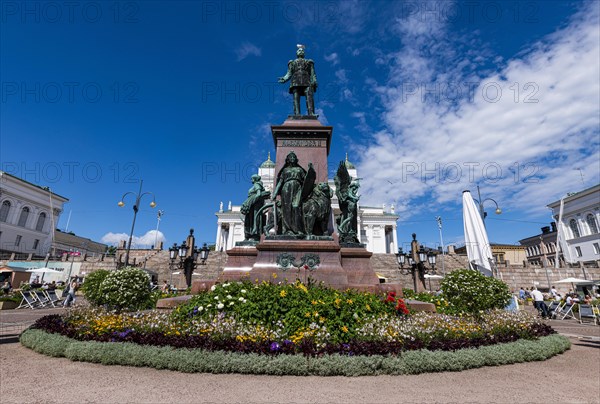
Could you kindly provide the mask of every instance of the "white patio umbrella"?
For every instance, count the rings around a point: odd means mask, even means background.
[[[442,279],[445,277],[440,275],[434,274],[426,274],[423,276],[427,279],[429,279],[429,289],[431,292],[431,279]]]
[[[36,273],[42,273],[42,276],[41,281],[43,281],[44,276],[46,273],[61,274],[63,273],[61,272],[51,268],[43,267],[41,268],[31,268],[25,271],[25,272]]]
[[[571,283],[572,285],[572,289],[575,290],[575,286],[573,285],[580,283],[589,283],[590,281],[586,279],[574,278],[575,277],[570,277],[554,282],[557,283]]]
[[[477,270],[487,276],[493,276],[491,263],[493,259],[487,233],[478,209],[469,191],[467,190],[463,192],[463,219],[465,239],[465,245],[469,262],[473,269]]]

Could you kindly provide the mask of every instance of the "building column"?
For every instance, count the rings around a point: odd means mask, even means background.
[[[393,225],[392,229],[393,241],[393,246],[394,248],[392,252],[390,253],[394,254],[398,251],[398,247],[397,232],[397,225]]]
[[[222,242],[221,237],[222,239],[222,225],[219,221],[217,224],[217,233],[216,238],[215,249],[217,252],[221,250]]]
[[[368,242],[367,249],[372,252],[373,252],[373,226],[371,225],[367,225],[366,228],[366,233]]]
[[[234,223],[230,223],[229,225],[229,229],[227,242],[226,249],[230,249],[233,248],[234,244],[233,246],[234,231],[235,225]]]

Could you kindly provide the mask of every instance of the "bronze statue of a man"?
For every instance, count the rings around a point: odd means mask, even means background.
[[[318,85],[313,60],[304,58],[305,54],[304,45],[298,45],[297,58],[288,62],[288,69],[286,75],[277,79],[281,84],[291,80],[289,91],[293,96],[294,115],[301,115],[300,110],[300,96],[306,96],[307,115],[311,116],[315,116],[314,99],[313,95],[317,90]]]

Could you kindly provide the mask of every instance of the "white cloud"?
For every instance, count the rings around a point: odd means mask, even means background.
[[[339,57],[337,53],[333,52],[333,53],[324,56],[324,59],[329,62],[331,62],[331,64],[335,66],[336,65],[340,62],[339,59]]]
[[[512,208],[543,214],[546,205],[567,192],[583,189],[576,167],[583,169],[587,187],[599,181],[598,169],[600,90],[600,39],[598,35],[598,2],[573,17],[567,26],[535,44],[526,52],[506,62],[496,74],[487,74],[472,85],[464,84],[475,81],[481,60],[468,53],[459,57],[444,38],[448,35],[441,24],[424,31],[422,26],[399,24],[399,34],[404,45],[392,62],[389,82],[377,88],[386,109],[383,115],[386,129],[374,134],[372,143],[366,147],[358,164],[360,176],[365,178],[362,190],[364,203],[391,202],[398,199],[412,201],[424,195],[433,196],[433,203],[458,202],[463,189],[474,188],[477,181],[485,184],[486,196],[502,201],[503,208]],[[449,85],[459,85],[460,91],[452,94]],[[431,95],[439,97],[439,102],[434,102]],[[430,52],[423,52],[423,47],[430,47]],[[469,98],[469,85],[474,96]]]
[[[255,45],[249,42],[244,42],[236,49],[235,50],[238,62],[246,58],[251,55],[254,56],[261,56],[261,49],[259,48]]]
[[[166,240],[163,233],[155,230],[151,230],[141,236],[132,236],[132,247],[149,247],[155,245],[155,241],[157,243],[163,242]],[[114,233],[110,232],[101,237],[101,242],[110,245],[118,245],[122,240],[128,241],[129,235],[124,233]]]

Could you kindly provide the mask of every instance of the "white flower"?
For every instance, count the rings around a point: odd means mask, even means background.
[[[231,295],[227,295],[227,297],[226,298],[230,300],[232,299],[232,296]]]
[[[242,297],[241,296],[238,300],[242,302],[243,302],[246,300]]]
[[[231,285],[229,284],[231,283],[224,283],[222,286],[225,288]]]
[[[244,290],[243,288],[240,292],[243,294],[247,293],[246,292],[245,288]]]
[[[199,306],[198,309],[199,312],[203,311],[204,307],[203,309],[203,306]]]
[[[215,296],[214,298],[215,300],[219,300],[220,299],[219,296]]]
[[[214,291],[216,289],[216,285],[214,285],[209,289],[212,291]]]
[[[219,310],[224,308],[224,304],[220,303],[217,305],[217,307]]]
[[[229,303],[229,306],[235,305],[234,304],[233,300],[232,302]]]

